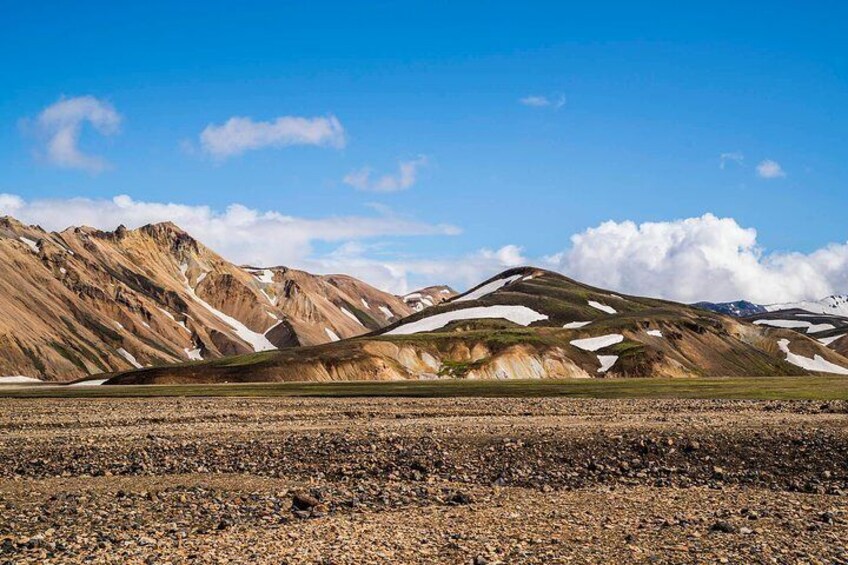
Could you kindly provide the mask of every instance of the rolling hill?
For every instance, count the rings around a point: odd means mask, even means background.
[[[525,267],[508,270],[463,294],[402,319],[369,334],[335,343],[237,356],[210,361],[128,372],[112,377],[109,384],[369,380],[454,378],[475,379],[666,376],[670,377],[786,375],[801,375],[816,371],[848,375],[848,359],[812,339],[788,329],[752,323],[673,302],[621,295],[583,284],[545,270]]]

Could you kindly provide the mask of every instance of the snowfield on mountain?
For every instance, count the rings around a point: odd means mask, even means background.
[[[171,223],[154,224],[131,230],[121,227],[111,232],[81,226],[51,233],[8,217],[0,218],[0,374],[25,376],[48,381],[70,381],[88,375],[117,372],[130,368],[156,366],[271,350],[281,347],[329,343],[333,337],[347,338],[377,330],[391,322],[379,312],[391,312],[392,322],[414,311],[400,298],[345,275],[318,276],[284,267],[241,267],[230,263]]]
[[[454,379],[522,379],[637,377],[668,377],[804,375],[832,366],[848,367],[848,359],[810,337],[788,329],[759,325],[669,301],[623,295],[585,285],[555,273],[528,266],[506,271],[482,283],[465,294],[421,310],[367,334],[322,345],[289,348],[182,365],[148,368],[115,375],[108,384],[385,380],[449,378]],[[777,343],[785,338],[793,354],[819,362],[803,366],[790,362]]]

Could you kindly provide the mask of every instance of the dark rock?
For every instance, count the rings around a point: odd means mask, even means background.
[[[319,505],[320,501],[310,494],[303,492],[297,492],[293,494],[292,505],[293,510],[308,511]]]
[[[710,532],[727,533],[737,533],[738,529],[732,523],[725,521],[721,520],[714,523],[710,528]]]
[[[473,497],[469,494],[461,491],[457,491],[450,496],[447,500],[448,504],[455,505],[467,505],[473,503]]]

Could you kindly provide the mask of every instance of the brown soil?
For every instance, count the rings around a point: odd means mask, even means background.
[[[0,563],[641,563],[848,563],[848,404],[790,402],[520,399],[176,399],[0,400]]]

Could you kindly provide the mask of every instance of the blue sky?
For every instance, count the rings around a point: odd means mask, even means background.
[[[309,232],[291,238],[302,247],[274,254],[265,248],[290,245],[267,237],[229,248],[226,239],[213,237],[210,244],[235,260],[285,261],[318,271],[344,268],[393,290],[443,280],[462,287],[517,260],[541,263],[610,287],[672,297],[791,299],[848,290],[848,266],[821,280],[797,280],[790,289],[777,282],[759,297],[746,263],[751,258],[776,281],[800,266],[786,263],[800,252],[805,269],[822,270],[812,258],[829,244],[845,245],[848,192],[848,40],[844,31],[848,7],[838,2],[711,2],[707,9],[674,2],[633,3],[497,2],[396,2],[222,3],[64,3],[6,1],[0,23],[0,190],[18,199],[4,211],[54,227],[78,220],[65,200],[84,197],[90,209],[123,194],[140,203],[206,206],[214,217],[235,203],[260,213],[274,211],[323,231],[331,219],[355,224],[331,237]],[[746,280],[712,295],[712,287],[678,288],[682,281],[668,276],[649,285],[636,274],[578,269],[571,237],[611,220],[620,228],[612,236],[624,256],[646,246],[667,248],[659,257],[642,257],[643,270],[659,259],[692,263],[691,254],[712,256],[702,268],[720,279],[727,268]],[[344,142],[274,144],[223,156],[209,151],[199,137],[206,127],[220,128],[232,117],[249,117],[254,125],[284,117],[339,121]],[[57,130],[41,125],[38,116],[53,104],[86,96],[112,109],[120,123],[105,136],[87,118],[80,121],[75,149],[106,164],[103,170],[57,162],[45,147]],[[708,213],[733,220],[729,236],[713,230],[715,240],[729,240],[736,253],[693,238],[690,227],[677,236],[674,228]],[[635,245],[622,226],[628,221],[666,226],[658,243],[640,230]],[[370,167],[370,191],[343,182]],[[120,209],[114,213],[79,212],[79,219],[120,220]],[[374,181],[386,174],[392,191],[374,191]],[[412,162],[412,176],[401,182],[398,167]],[[388,223],[361,233],[354,228],[368,221]],[[189,222],[202,240],[211,228]],[[135,208],[127,223],[147,218]],[[749,228],[757,231],[755,243],[746,239]]]

